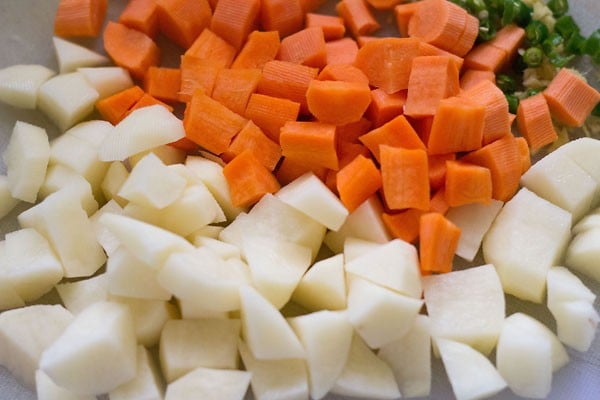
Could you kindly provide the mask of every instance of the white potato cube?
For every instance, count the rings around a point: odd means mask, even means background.
[[[123,208],[128,202],[123,198],[117,195],[122,186],[129,176],[129,171],[122,161],[115,161],[110,163],[100,187],[104,196],[108,200],[114,200]]]
[[[193,320],[170,320],[164,325],[160,339],[159,352],[161,369],[167,382],[172,382],[199,367],[229,369],[234,369],[238,368],[237,345],[241,327],[240,320],[234,319],[197,319]]]
[[[350,261],[346,262],[345,267],[347,272],[368,280],[379,285],[408,296],[421,299],[422,291],[418,256],[416,247],[409,243],[398,239],[394,239],[387,243],[381,245]]]
[[[382,243],[379,243],[353,237],[349,237],[344,240],[343,249],[344,261],[348,263],[365,254],[380,247]]]
[[[335,253],[342,253],[345,240],[350,237],[380,243],[385,243],[389,241],[391,237],[381,218],[383,207],[380,200],[377,196],[372,196],[348,215],[343,225],[336,231],[329,231],[325,237],[323,242]]]
[[[100,146],[107,136],[111,134],[115,127],[109,122],[102,120],[90,120],[88,121],[84,121],[77,124],[65,132],[80,139],[84,140],[92,145],[96,149]]]
[[[600,256],[600,227],[586,230],[576,235],[569,244],[567,250],[565,258],[565,265],[594,279],[600,282],[600,264],[598,260]]]
[[[63,332],[73,322],[73,315],[63,307],[59,305],[33,305],[27,307],[5,311],[0,314],[0,364],[6,367],[20,382],[29,387],[35,387],[35,374],[42,354]]]
[[[7,67],[0,70],[0,101],[19,108],[31,109],[35,109],[37,105],[37,98],[39,87],[57,73],[44,66],[32,64],[20,64]]]
[[[48,240],[57,254],[62,264],[65,277],[85,277],[93,275],[106,262],[106,255],[97,241],[90,221],[86,213],[81,206],[80,200],[69,192],[63,190],[51,194],[40,203],[20,214],[18,218],[20,225],[27,228],[34,228]]]
[[[226,312],[240,309],[240,297],[239,288],[247,285],[251,282],[248,267],[244,264],[226,262],[213,251],[204,247],[187,252],[176,252],[169,257],[159,272],[157,278],[160,285],[177,297],[193,303],[209,311],[220,312]]]
[[[55,36],[52,40],[59,67],[59,72],[62,74],[76,71],[79,67],[96,67],[101,65],[108,64],[109,60],[108,58],[85,47],[80,45]]]
[[[47,171],[46,177],[43,184],[40,188],[39,195],[42,199],[59,190],[67,190],[71,192],[73,197],[80,198],[81,205],[89,217],[98,210],[98,202],[94,196],[91,185],[83,176],[66,166],[60,164],[50,165]]]
[[[0,175],[0,220],[10,213],[16,206],[19,202],[19,200],[12,197],[9,186],[8,179],[7,175]]]
[[[76,394],[55,384],[49,376],[43,371],[38,369],[35,374],[35,386],[37,398],[39,400],[96,400],[96,396],[92,395],[84,395]]]
[[[488,358],[473,348],[463,343],[441,338],[436,338],[436,344],[441,356],[443,363],[454,393],[457,400],[471,400],[490,397],[500,392],[508,385]]]
[[[122,385],[111,391],[108,395],[111,400],[163,400],[164,385],[160,376],[160,373],[148,350],[142,346],[137,346],[137,360],[136,377],[130,381]]]
[[[308,398],[308,380],[306,367],[303,359],[261,360],[254,357],[244,342],[240,340],[238,344],[238,349],[246,371],[251,372],[251,387],[255,400],[299,400]]]
[[[482,248],[485,262],[493,264],[497,269],[504,291],[522,299],[540,303],[544,300],[546,276],[549,267],[559,264],[570,238],[571,214],[537,195],[525,188],[521,188],[513,198],[506,203],[492,224],[483,241]]]
[[[99,150],[99,158],[104,161],[122,161],[131,156],[140,152],[154,148],[161,145],[174,142],[184,137],[185,133],[183,126],[183,122],[163,106],[159,105],[155,105],[136,109],[115,126],[115,128],[102,144]]]
[[[0,267],[0,311],[2,311],[22,307],[26,305],[24,301],[17,292],[3,270],[3,267]],[[0,241],[0,265],[3,263],[4,241]]]
[[[250,384],[251,375],[248,371],[234,370],[228,370],[204,368],[198,368],[171,383],[167,387],[164,400],[185,400],[208,399],[231,400],[243,400]]]
[[[548,271],[547,280],[547,303],[550,308],[554,304],[570,301],[585,301],[593,304],[597,296],[574,274],[567,268],[561,266],[557,266],[552,268]]]
[[[45,129],[21,121],[17,121],[14,127],[8,144],[3,154],[3,160],[7,167],[8,187],[12,197],[18,199],[31,203],[36,201],[38,192],[44,180],[50,155],[50,149],[48,136]]]
[[[40,368],[58,385],[79,394],[91,394],[98,395],[112,390],[135,377],[136,373],[137,346],[133,323],[129,309],[123,305],[111,302],[99,302],[93,304],[78,314],[75,319],[54,342],[43,353],[40,360]]]
[[[176,300],[179,311],[182,319],[204,319],[209,318],[222,319],[226,319],[230,318],[230,312],[222,311],[214,311],[203,307],[203,305],[198,303],[192,299],[183,298],[177,297]],[[238,315],[236,310],[235,315]]]
[[[600,183],[594,179],[572,159],[566,153],[552,152],[534,164],[521,176],[521,184],[541,197],[566,210],[572,214],[573,222],[577,221],[589,211],[600,190]]]
[[[593,228],[600,228],[600,209],[595,209],[586,215],[582,218],[573,226],[572,231],[573,236]]]
[[[92,304],[108,300],[108,294],[106,278],[106,274],[101,274],[96,276],[89,278],[71,282],[63,282],[56,285],[55,287],[62,302],[69,311],[75,315],[79,314],[83,310]]]
[[[251,286],[240,287],[241,311],[241,317],[243,328],[243,336],[254,358],[273,360],[305,357],[305,351],[297,336],[283,316],[273,305]]]
[[[35,301],[52,289],[64,276],[63,268],[47,240],[35,229],[25,228],[5,234],[2,259],[0,263],[0,271],[14,289],[20,298],[27,302]]]
[[[199,247],[205,247],[209,248],[215,252],[220,257],[226,260],[232,258],[241,259],[241,249],[236,246],[211,237],[205,236],[196,236],[193,241],[194,246]]]
[[[393,372],[389,365],[379,358],[375,354],[358,335],[354,334],[346,363],[342,372],[338,378],[331,392],[340,395],[354,397],[377,399],[396,399],[401,397]]]
[[[254,287],[278,309],[282,308],[290,299],[295,289],[310,265],[312,256],[309,248],[290,242],[286,242],[285,239],[255,236],[249,236],[244,239],[242,247],[242,253],[249,266]]]
[[[408,332],[415,320],[423,304],[422,300],[403,295],[361,278],[353,276],[349,279],[348,288],[348,306],[346,311],[348,319],[356,331],[371,348],[375,349],[398,339]]]
[[[133,86],[133,82],[129,73],[127,70],[121,67],[82,67],[77,69],[96,90],[99,94],[99,99],[103,99],[124,90]]]
[[[505,316],[505,300],[500,281],[497,273],[493,266],[489,264],[443,274],[423,277],[424,297],[430,319],[432,337],[440,337],[465,343],[487,355],[492,351],[500,334]]]
[[[343,225],[348,214],[348,210],[344,206],[339,199],[323,182],[312,173],[308,173],[303,175],[281,188],[275,195],[284,202],[301,211],[331,230],[336,231]]]
[[[567,301],[554,304],[549,308],[556,321],[557,329],[557,335],[560,341],[580,352],[584,352],[589,350],[595,337],[597,327],[600,322],[600,316],[595,309],[593,304],[583,300],[577,301]]]
[[[344,268],[344,257],[342,253],[337,255],[321,260],[312,265],[304,275],[297,286],[292,295],[292,300],[310,310],[315,311],[324,309],[335,310],[340,310],[346,308],[346,280]]]
[[[480,248],[485,234],[491,225],[493,221],[503,206],[503,202],[496,200],[492,200],[490,204],[476,203],[467,204],[462,206],[450,208],[446,214],[446,218],[460,229],[460,236],[456,250],[456,254],[466,260],[472,262],[475,258]]]
[[[98,93],[91,84],[90,85],[83,75],[77,72],[72,72],[52,77],[41,85],[38,92],[38,108],[52,120],[60,130],[64,131],[86,118],[93,111],[95,103],[99,97]]]
[[[109,256],[120,247],[120,241],[102,224],[99,221],[101,216],[106,213],[119,214],[123,214],[123,210],[119,204],[114,200],[110,200],[89,218],[97,240],[104,250],[107,255]]]
[[[598,182],[600,182],[600,166],[597,161],[597,155],[600,150],[600,141],[590,137],[582,137],[564,144],[553,152],[554,153],[568,156],[592,177]],[[594,202],[596,204],[600,199],[596,198]]]
[[[415,320],[409,331],[399,339],[389,343],[381,347],[378,352],[378,356],[390,365],[401,393],[405,397],[420,397],[429,396],[431,391],[431,379],[432,375],[431,360],[431,351],[430,322],[428,317],[424,315],[418,315]]]

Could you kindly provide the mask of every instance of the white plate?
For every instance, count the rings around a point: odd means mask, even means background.
[[[56,71],[57,65],[52,46],[53,17],[59,0],[0,0],[0,68],[16,64],[45,64]],[[590,351],[583,353],[570,351],[571,363],[553,376],[553,390],[548,398],[555,400],[588,400],[600,398],[600,335],[596,335]],[[5,148],[11,131],[16,121],[20,120],[47,127],[51,136],[56,135],[57,131],[41,113],[19,110],[0,103],[0,153]],[[586,36],[600,26],[600,0],[570,0],[571,14],[577,20]],[[35,400],[34,392],[23,387],[10,376],[6,369],[0,367],[0,400]],[[434,366],[431,399],[454,399],[453,395],[441,364],[438,360],[434,360]],[[551,327],[554,326],[551,315],[542,307],[510,298],[507,307],[508,314],[518,311],[523,311],[537,317]],[[16,228],[16,215],[24,209],[25,205],[20,205],[11,215],[0,221],[0,237]],[[126,2],[125,0],[109,0],[108,18],[114,20]],[[96,49],[101,49],[101,41],[88,39],[79,42]],[[506,390],[494,398],[504,400],[520,398]],[[585,280],[595,293],[600,294],[600,284]],[[328,1],[326,7],[329,11],[333,10],[335,1]],[[0,173],[5,173],[6,167],[0,160]],[[596,300],[595,307],[600,311],[600,301]],[[329,400],[342,398],[337,396],[328,396]],[[600,138],[600,131],[595,134]],[[394,21],[389,17],[388,22]]]

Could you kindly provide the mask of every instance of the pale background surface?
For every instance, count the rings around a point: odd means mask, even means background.
[[[0,0],[0,68],[16,64],[44,64],[55,70],[57,66],[51,42],[54,13],[58,0]],[[585,400],[600,399],[600,335],[597,335],[590,351],[584,354],[569,350],[572,363],[554,375],[553,386],[549,399],[558,400]],[[0,152],[4,149],[15,121],[20,120],[47,127],[50,136],[58,134],[46,118],[39,113],[16,109],[0,103]],[[570,0],[572,14],[579,23],[585,35],[600,27],[600,0]],[[0,367],[0,400],[32,400],[36,397],[32,391],[24,388],[15,381],[4,368]],[[434,372],[431,399],[454,399],[450,387],[439,359],[434,361]],[[507,315],[520,310],[535,316],[554,329],[552,317],[544,308],[510,298],[507,307]],[[25,208],[21,205],[8,217],[0,221],[0,239],[7,232],[16,229],[16,215]],[[125,0],[109,0],[109,18],[114,20],[126,2]],[[507,389],[493,399],[520,399],[508,390]],[[585,280],[595,293],[600,294],[600,284]],[[99,41],[87,40],[80,43],[101,49]],[[324,9],[331,11],[336,1],[329,1]],[[0,173],[5,173],[6,168],[0,159]],[[342,397],[328,396],[329,400],[340,399]],[[596,300],[596,309],[600,310],[600,301]],[[391,23],[393,19],[389,18],[382,21]],[[584,67],[590,75],[595,73]],[[595,136],[600,137],[600,131]]]

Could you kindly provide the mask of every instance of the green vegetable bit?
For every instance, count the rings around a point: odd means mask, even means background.
[[[508,102],[509,108],[510,113],[515,114],[517,113],[518,105],[519,107],[519,98],[513,94],[506,94],[505,96]]]
[[[548,28],[545,24],[538,20],[532,20],[525,28],[526,33],[526,37],[529,43],[533,45],[536,45],[541,43],[549,36],[549,32]]]
[[[523,60],[528,67],[537,67],[541,65],[543,61],[544,57],[544,52],[538,47],[531,47],[526,50],[522,56]]]
[[[515,23],[520,26],[524,26],[530,22],[532,9],[520,0],[505,0],[503,6],[503,11],[501,20],[501,24],[504,26],[513,23]]]
[[[530,97],[534,95],[542,92],[544,90],[540,88],[529,88],[526,92],[526,96],[529,97]]]
[[[569,5],[568,0],[550,0],[547,4],[548,8],[552,11],[554,16],[557,17],[564,15],[568,12],[569,9]]]
[[[553,53],[561,52],[563,47],[564,39],[559,33],[553,32],[542,42],[542,48],[545,54],[549,55]]]
[[[496,84],[505,94],[509,94],[515,92],[517,89],[517,83],[515,79],[509,75],[505,74],[498,74],[496,77]]]
[[[580,29],[574,19],[569,15],[564,15],[557,19],[556,19],[554,30],[565,38],[568,38],[577,33],[579,33]]]
[[[584,53],[593,56],[600,52],[600,29],[595,31],[586,39],[582,49]]]

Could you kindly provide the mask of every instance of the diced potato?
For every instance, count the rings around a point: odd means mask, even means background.
[[[19,64],[7,67],[0,70],[0,101],[4,102],[15,107],[29,109],[35,109],[37,106],[38,91],[41,85],[57,73],[42,65],[29,64],[27,65]]]
[[[59,67],[59,72],[62,74],[76,71],[79,67],[95,67],[110,63],[108,58],[85,47],[55,36],[52,40]]]

